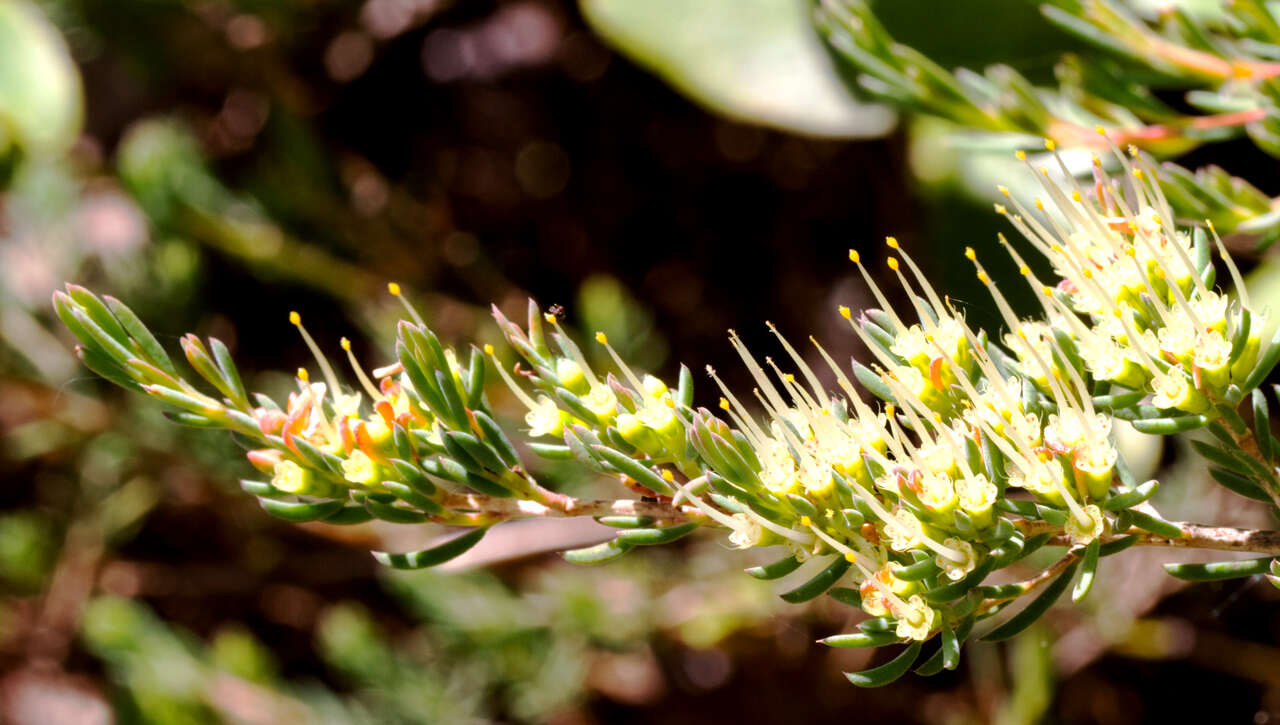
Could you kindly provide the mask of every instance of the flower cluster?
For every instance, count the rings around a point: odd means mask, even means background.
[[[1280,344],[1263,345],[1238,272],[1213,230],[1179,230],[1145,159],[1115,152],[1125,175],[1109,179],[1097,161],[1091,189],[1040,175],[1049,202],[998,207],[1060,278],[1046,283],[1008,240],[1001,239],[1043,314],[1022,319],[970,249],[965,251],[1008,329],[998,340],[972,327],[893,238],[887,239],[888,292],[852,249],[849,255],[881,307],[860,312],[838,309],[871,356],[847,372],[811,337],[814,366],[771,324],[784,358],[756,357],[731,330],[730,341],[755,382],[751,397],[737,395],[709,368],[720,395],[718,410],[694,406],[693,374],[682,366],[675,386],[630,368],[600,332],[594,338],[615,369],[594,365],[552,315],[531,302],[523,328],[493,308],[498,326],[522,360],[510,369],[491,346],[472,350],[465,368],[392,284],[412,320],[399,324],[396,363],[366,373],[343,338],[356,386],[346,388],[295,312],[289,318],[317,359],[321,382],[301,368],[285,404],[247,393],[225,345],[188,335],[181,343],[189,363],[222,397],[206,394],[182,377],[146,327],[121,303],[74,286],[54,296],[57,314],[81,341],[80,357],[102,376],[171,404],[178,422],[228,429],[256,442],[247,458],[270,480],[241,482],[269,512],[293,521],[439,523],[472,528],[472,532],[420,552],[375,555],[390,566],[414,568],[442,563],[477,543],[490,525],[521,516],[591,515],[617,532],[605,543],[564,553],[576,563],[606,562],[640,546],[672,542],[701,526],[723,527],[733,548],[783,547],[783,559],[747,571],[758,578],[791,581],[782,598],[796,603],[827,592],[871,615],[858,633],[827,640],[844,647],[909,642],[906,661],[918,654],[920,642],[941,634],[938,667],[955,667],[959,644],[977,622],[1054,574],[1042,597],[1056,598],[1079,564],[1084,568],[1076,596],[1086,594],[1098,561],[1149,532],[1167,539],[1183,532],[1139,507],[1157,488],[1133,480],[1113,439],[1117,419],[1156,433],[1244,425],[1234,410],[1280,359]],[[525,409],[526,452],[539,458],[572,461],[618,479],[641,499],[586,502],[544,488],[492,415],[484,383],[491,368]],[[989,587],[985,578],[1047,543],[1069,545],[1067,564],[1024,586]],[[1215,290],[1210,235],[1239,292],[1233,298]],[[1256,498],[1267,494],[1228,470],[1219,479]],[[1004,636],[1030,622],[1022,616],[996,630]],[[907,299],[911,315],[892,304],[890,294]]]

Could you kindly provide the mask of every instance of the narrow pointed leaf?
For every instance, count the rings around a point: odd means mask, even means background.
[[[438,545],[421,551],[405,553],[392,553],[377,551],[372,552],[375,559],[380,563],[395,569],[417,569],[431,567],[447,562],[466,552],[481,540],[487,532],[487,528],[477,528],[455,537]]]

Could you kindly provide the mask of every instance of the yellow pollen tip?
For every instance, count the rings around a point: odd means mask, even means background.
[[[1092,271],[1088,268],[1083,268],[1081,272],[1082,276],[1086,279],[1091,279],[1093,275]]]
[[[302,380],[304,382],[309,382],[309,374],[305,368],[298,368],[296,375],[298,379]]]
[[[595,337],[597,342],[603,345],[608,344],[608,342],[606,334],[602,332],[596,332]]]
[[[1154,272],[1155,276],[1160,279],[1165,279],[1166,275],[1164,270],[1161,268],[1156,268]]]
[[[673,482],[675,477],[673,473],[667,469],[662,470],[662,477],[665,481],[669,482]]]
[[[1046,138],[1044,144],[1046,149],[1053,152],[1056,148],[1056,142],[1051,139]]]
[[[806,515],[802,515],[800,519],[800,524],[804,527],[808,527],[812,526],[812,521],[810,517]]]
[[[494,355],[494,348],[492,344],[484,344],[483,349],[484,353],[491,356]]]
[[[896,407],[891,403],[885,405],[885,410],[886,416],[891,418],[895,416],[896,412]]]
[[[1072,191],[1071,197],[1073,201],[1078,202],[1082,202],[1082,194],[1078,191]]]
[[[852,552],[848,552],[844,554],[844,559],[850,563],[856,563],[856,555]]]
[[[719,401],[719,407],[727,412],[730,408],[729,402],[725,397],[721,397]]]
[[[348,338],[342,337],[340,340],[340,345],[344,351],[351,351],[351,344]]]
[[[858,251],[853,249],[850,249],[848,254],[850,261],[856,264],[860,263],[860,255]]]
[[[1122,311],[1118,306],[1117,308],[1113,310],[1113,315],[1118,319],[1123,317],[1123,315]]]
[[[1042,211],[1044,210],[1044,206],[1043,202],[1041,198],[1037,197],[1035,200],[1035,205],[1037,209]]]
[[[1106,129],[1101,125],[1097,125],[1095,128],[1096,133],[1101,136],[1106,136]]]
[[[1025,161],[1027,157],[1025,151],[1019,150],[1014,153],[1016,158],[1021,161]]]
[[[1029,275],[1030,271],[1029,267],[1024,264],[1019,267],[1019,273],[1023,276]]]
[[[396,296],[401,296],[401,288],[399,284],[395,282],[390,282],[387,286],[388,291],[391,295]]]
[[[794,374],[792,374],[788,373],[784,375],[784,379],[785,381],[790,383],[795,381],[795,377]]]
[[[891,270],[896,271],[899,269],[899,264],[897,259],[893,257],[889,257],[887,260],[887,264]]]
[[[972,261],[976,261],[976,253],[972,247],[966,247],[964,251],[964,255],[968,260]]]
[[[1133,169],[1133,176],[1138,179],[1142,179],[1144,176],[1142,169]]]
[[[291,324],[297,326],[301,324],[301,319],[299,314],[295,311],[291,311],[289,314],[289,320]]]
[[[886,238],[886,245],[893,249],[898,249],[899,245],[898,240],[894,237],[890,236]]]
[[[544,319],[550,324],[555,324],[557,320],[556,316],[553,314],[548,312],[543,315]]]
[[[1007,186],[1001,185],[997,187],[999,193],[1007,197],[1011,196],[1010,195],[1010,191]]]
[[[851,310],[849,307],[841,305],[838,309],[839,313],[843,318],[847,320],[851,319]]]
[[[988,275],[983,271],[978,271],[977,278],[984,284],[990,284],[991,281]]]
[[[1131,157],[1138,158],[1138,148],[1133,144],[1128,144],[1126,148]]]
[[[1100,158],[1096,154],[1092,156],[1091,162],[1094,166],[1100,168],[1102,167],[1102,162]]]
[[[1047,297],[1052,298],[1053,294],[1052,288],[1048,286],[1042,286],[1042,293]]]
[[[1163,226],[1163,222],[1160,216],[1156,215],[1153,215],[1152,219],[1155,224],[1159,226]]]

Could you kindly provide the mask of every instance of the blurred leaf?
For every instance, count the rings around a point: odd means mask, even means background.
[[[730,117],[805,134],[839,137],[866,137],[886,134],[893,122],[893,114],[882,106],[859,104],[849,95],[833,69],[807,19],[808,5],[802,0],[702,0],[693,4],[678,0],[581,0],[582,13],[595,30],[622,52],[659,75],[694,100]]]
[[[69,147],[79,133],[83,115],[83,105],[79,76],[65,44],[56,30],[35,6],[23,0],[0,0],[0,146],[4,145],[3,136],[11,135],[16,143],[27,151],[42,154],[58,153]]]

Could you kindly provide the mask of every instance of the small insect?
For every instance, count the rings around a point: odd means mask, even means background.
[[[548,313],[559,319],[563,319],[565,316],[565,309],[563,305],[557,304],[553,304],[548,307]]]

